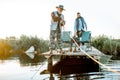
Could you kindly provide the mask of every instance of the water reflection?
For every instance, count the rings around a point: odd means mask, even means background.
[[[40,74],[41,71],[47,68],[47,60],[44,58],[39,57],[41,56],[35,56],[35,59],[31,59],[26,55],[21,55],[21,57],[13,57],[8,60],[0,60],[0,80],[49,80],[49,74],[41,75]],[[102,68],[101,72],[97,72],[82,74],[75,74],[63,76],[60,77],[60,75],[54,75],[54,79],[57,80],[61,80],[59,79],[64,80],[120,80],[120,75],[107,70],[106,68],[102,67],[100,68]],[[115,69],[119,71],[120,73],[120,61],[118,60],[114,60],[110,62],[108,63],[110,64],[104,64],[106,65],[113,69]]]
[[[26,55],[25,54],[21,54],[19,58],[20,64],[22,66],[30,66],[41,65],[39,64],[43,62],[47,59],[43,56],[39,56],[36,54],[34,58],[35,59],[32,59]]]
[[[40,59],[36,57],[36,59],[31,59],[26,56],[24,56],[24,58],[19,57],[15,58],[17,57],[12,57],[7,60],[0,60],[0,80],[29,80],[33,80],[36,79],[34,80],[39,80],[43,77],[39,75],[39,71],[40,67],[44,65],[44,60]],[[34,74],[35,74],[35,76],[33,77]],[[36,74],[35,73],[37,72],[37,74]],[[34,78],[32,79],[32,78],[32,77]],[[40,79],[37,79],[38,78]]]

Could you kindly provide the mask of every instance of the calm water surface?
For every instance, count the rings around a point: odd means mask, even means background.
[[[47,68],[47,61],[35,63],[29,63],[31,62],[26,63],[22,61],[22,62],[18,59],[20,58],[12,58],[9,60],[3,60],[5,61],[0,60],[0,80],[49,80],[49,75],[40,75],[40,72],[45,69]],[[97,73],[95,73],[100,75],[96,75],[86,76],[90,78],[87,80],[120,80],[120,75],[117,73],[112,72],[103,67],[102,68],[102,72]],[[111,68],[117,70],[119,73],[120,71],[120,62],[119,60],[116,60],[109,62],[109,64],[104,64]],[[73,80],[76,78],[70,77],[69,77],[64,80]],[[57,76],[53,75],[55,76],[55,80],[59,80]],[[79,79],[82,80],[86,80],[84,79]],[[94,73],[90,73],[88,74],[92,74]]]

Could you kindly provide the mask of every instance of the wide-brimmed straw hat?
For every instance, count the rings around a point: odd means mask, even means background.
[[[58,5],[60,6],[56,6],[56,8],[61,8],[59,9],[65,10],[63,5]]]

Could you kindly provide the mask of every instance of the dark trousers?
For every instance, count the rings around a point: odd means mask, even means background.
[[[77,36],[73,36],[73,39],[72,38],[70,44],[72,48],[72,46],[74,42],[74,40],[76,41],[77,44],[80,46],[80,38],[82,36],[82,33],[84,32],[82,29],[81,31],[77,31],[77,34],[76,34]],[[75,39],[73,40],[73,39]]]

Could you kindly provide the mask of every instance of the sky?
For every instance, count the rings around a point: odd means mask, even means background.
[[[119,1],[120,0],[0,0],[0,38],[4,38],[12,36],[16,36],[18,38],[22,35],[32,36],[36,36],[40,38],[47,39],[49,39],[50,25],[51,16],[51,12],[56,11],[56,6],[61,5],[59,4],[64,5],[65,11],[63,11],[63,13],[65,17],[66,24],[65,27],[65,31],[72,31],[73,34],[74,32],[74,21],[76,17],[76,13],[79,12],[81,13],[81,16],[83,16],[86,22],[88,27],[88,31],[91,31],[93,37],[101,35],[106,35],[109,37],[120,39],[120,27],[119,29],[120,23],[120,11],[119,6],[120,8]]]

